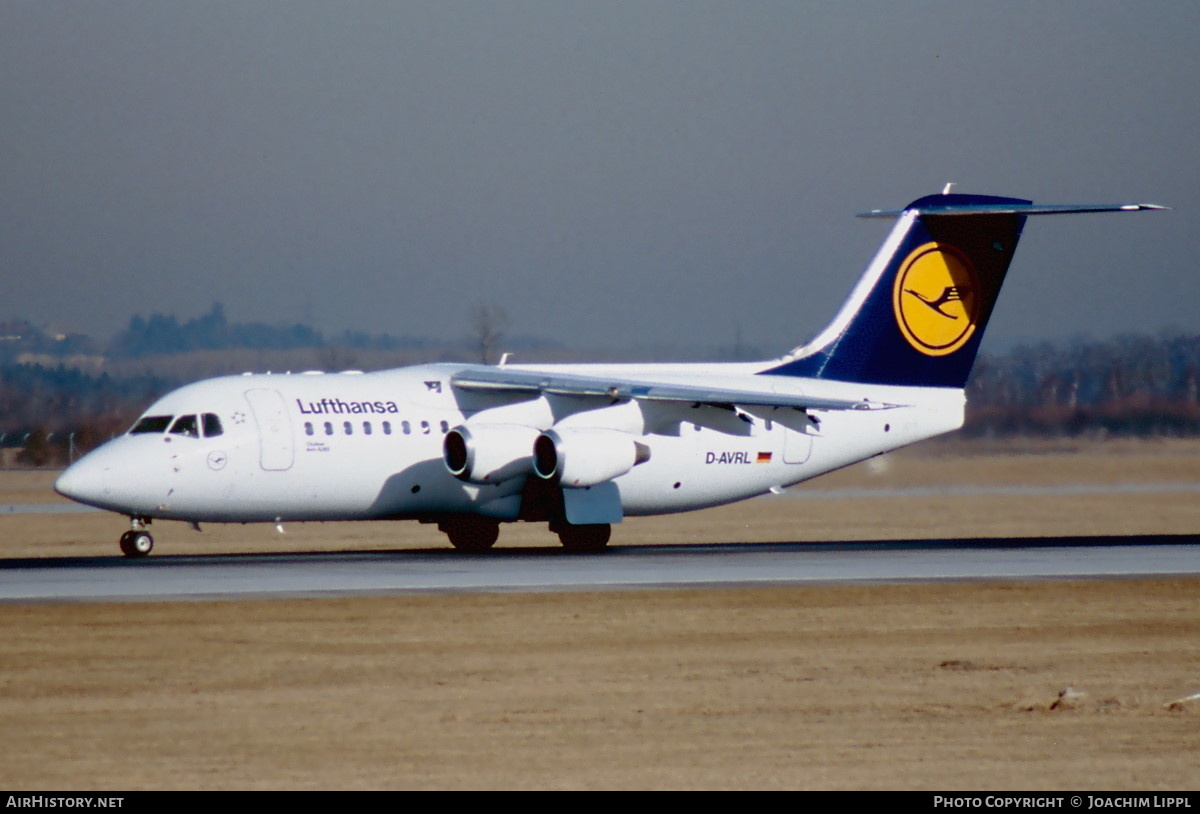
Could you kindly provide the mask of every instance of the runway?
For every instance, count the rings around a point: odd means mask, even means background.
[[[0,601],[162,601],[422,593],[579,591],[769,585],[834,584],[927,580],[1077,579],[1200,574],[1200,538],[1178,534],[1128,538],[1099,537],[774,544],[740,543],[658,546],[617,546],[600,555],[573,555],[558,549],[502,549],[485,554],[464,554],[449,550],[196,556],[152,556],[142,561],[116,557],[1,560],[0,565]]]

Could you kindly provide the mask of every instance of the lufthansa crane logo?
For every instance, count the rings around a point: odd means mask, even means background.
[[[980,299],[976,274],[969,261],[960,251],[949,245],[930,242],[917,248],[906,258],[897,276],[893,293],[893,306],[899,328],[909,343],[921,353],[932,356],[944,356],[959,350],[973,335],[978,320]]]

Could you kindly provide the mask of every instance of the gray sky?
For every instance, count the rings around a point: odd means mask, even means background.
[[[465,333],[474,302],[500,303],[511,316],[510,332],[539,334],[581,347],[732,343],[739,326],[745,342],[783,351],[823,328],[883,238],[887,223],[854,219],[856,211],[902,205],[953,180],[958,191],[1019,196],[1043,202],[1151,201],[1175,207],[1175,212],[1031,219],[984,349],[1036,338],[1200,328],[1200,5],[1192,3],[1014,2],[307,2],[76,2],[0,0],[0,318],[18,317],[107,337],[138,311],[195,316],[221,300],[231,320],[282,323],[308,319],[322,329],[456,337]]]

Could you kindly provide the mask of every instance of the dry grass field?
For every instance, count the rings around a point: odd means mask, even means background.
[[[0,786],[25,789],[260,788],[611,788],[1182,789],[1200,785],[1200,701],[1181,700],[1200,691],[1200,578],[895,585],[509,595],[454,595],[227,602],[0,604]],[[783,496],[690,515],[628,521],[614,531],[614,543],[797,541],[1191,534],[1200,531],[1200,442],[1111,443],[1012,447],[935,443],[841,472],[792,491],[827,494],[825,499]],[[165,522],[154,527],[159,553],[444,547],[432,527],[396,523],[289,526],[285,535],[257,526],[192,529]],[[36,556],[114,556],[123,518],[99,514],[0,514],[0,560]],[[53,502],[49,473],[1,473],[0,505]],[[553,545],[543,527],[506,528],[499,545]],[[975,494],[937,489],[973,485],[1010,490]],[[846,496],[853,490],[901,489],[899,494]],[[1087,487],[1035,495],[1032,487]],[[1133,491],[1130,484],[1169,485],[1160,490]]]

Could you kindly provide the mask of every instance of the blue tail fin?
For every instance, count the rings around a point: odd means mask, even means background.
[[[1036,205],[1022,199],[958,194],[924,196],[901,211],[872,211],[864,217],[898,217],[897,224],[831,324],[818,337],[762,373],[879,384],[964,387],[1028,215],[1154,209],[1164,208],[1152,205]]]

